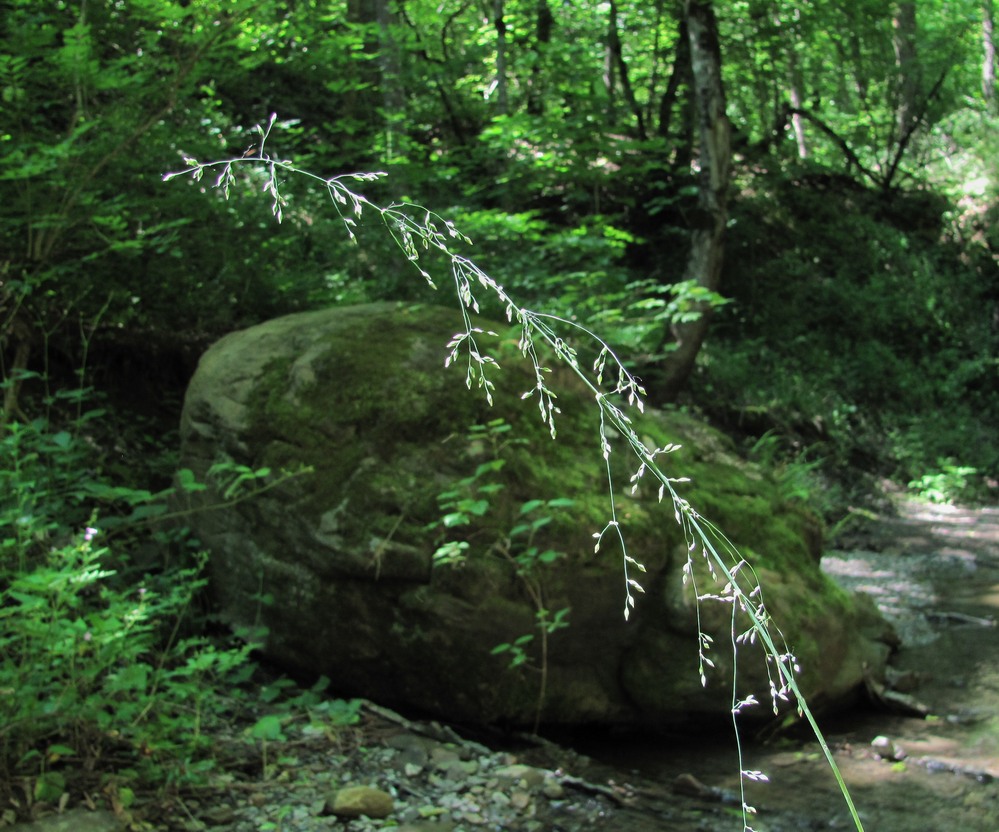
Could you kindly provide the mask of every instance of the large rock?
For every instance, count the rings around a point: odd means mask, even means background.
[[[217,460],[276,469],[311,465],[315,471],[236,506],[194,514],[191,525],[211,554],[211,578],[221,613],[232,625],[266,625],[266,653],[289,668],[327,674],[338,691],[416,708],[457,721],[531,723],[541,685],[540,635],[524,646],[527,662],[510,669],[511,652],[493,655],[492,648],[536,631],[537,597],[551,613],[569,607],[568,627],[552,633],[548,647],[544,720],[554,722],[670,724],[693,715],[724,715],[731,710],[731,606],[714,601],[701,603],[701,625],[714,639],[707,688],[699,681],[696,601],[680,579],[688,548],[669,504],[656,505],[656,485],[644,482],[632,498],[629,477],[635,466],[622,442],[614,445],[614,495],[630,554],[648,568],[634,615],[625,623],[621,552],[608,535],[598,553],[592,536],[609,520],[608,491],[593,395],[568,376],[552,375],[559,397],[558,440],[552,441],[533,398],[520,398],[535,382],[516,349],[516,336],[483,337],[500,361],[493,408],[477,390],[466,390],[464,367],[444,369],[445,345],[461,320],[455,310],[407,305],[377,304],[286,316],[223,338],[204,355],[187,394],[182,423],[182,464],[202,477]],[[836,587],[818,569],[822,533],[812,515],[781,499],[774,481],[737,458],[723,437],[687,415],[654,412],[641,421],[641,435],[653,446],[681,443],[684,449],[664,458],[673,475],[693,478],[682,495],[723,531],[749,560],[763,584],[767,607],[802,666],[801,682],[806,692],[827,704],[841,701],[885,664],[884,624],[871,607]],[[509,537],[525,501],[571,498],[575,506],[527,514],[554,517],[529,543],[566,554],[553,564],[520,576],[513,560],[527,549],[526,535]],[[755,693],[769,712],[768,666],[756,648],[746,645],[738,652],[739,694]],[[473,524],[444,529],[439,494],[455,490],[472,504]],[[438,565],[431,555],[447,539],[469,543],[464,562]],[[472,485],[458,485],[495,457],[506,460],[501,472],[482,470]],[[512,426],[506,434],[469,430],[497,418]],[[191,496],[198,508],[220,498],[211,490]],[[719,591],[698,566],[700,591]]]

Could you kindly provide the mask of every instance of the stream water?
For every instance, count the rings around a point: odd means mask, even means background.
[[[891,662],[896,689],[926,708],[927,716],[905,716],[886,707],[857,710],[822,726],[867,832],[999,832],[999,628],[999,508],[967,509],[902,501],[895,516],[883,517],[849,542],[849,551],[830,552],[822,567],[846,586],[869,593],[897,629],[903,644]],[[692,778],[710,790],[700,805],[672,818],[661,815],[654,821],[638,823],[632,828],[713,832],[742,829],[737,758],[731,734],[714,738],[603,743],[582,750],[603,763],[668,788],[680,778]],[[834,778],[815,741],[782,739],[765,742],[743,740],[744,768],[765,771],[770,782],[747,784],[746,800],[759,811],[749,819],[754,832],[856,828]]]

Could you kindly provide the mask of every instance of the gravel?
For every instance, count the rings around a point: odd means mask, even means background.
[[[392,828],[402,832],[472,832],[476,830],[509,830],[519,832],[597,828],[615,805],[607,797],[591,794],[566,772],[522,763],[516,754],[493,750],[455,735],[450,739],[439,736],[450,729],[399,720],[405,727],[374,717],[361,728],[336,731],[307,726],[286,742],[268,744],[266,753],[235,737],[227,744],[226,754],[234,758],[242,748],[247,758],[235,766],[231,760],[206,797],[184,800],[181,813],[164,824],[153,823],[154,828],[198,832],[215,829],[221,832],[315,832],[331,830],[362,832]],[[348,790],[351,798],[372,798],[370,814],[384,817],[356,816],[337,808]],[[575,785],[566,788],[567,776]],[[418,732],[424,728],[435,737]]]

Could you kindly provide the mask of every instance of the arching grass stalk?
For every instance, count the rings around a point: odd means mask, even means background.
[[[436,251],[448,260],[464,328],[449,341],[445,367],[464,359],[467,387],[479,386],[491,405],[494,386],[488,373],[499,365],[479,344],[481,336],[496,336],[474,325],[471,315],[480,311],[475,293],[482,288],[503,303],[508,321],[520,326],[519,348],[534,370],[534,386],[522,396],[534,399],[553,439],[556,435],[557,397],[547,384],[548,369],[539,355],[539,344],[544,344],[592,393],[600,414],[600,449],[605,462],[609,494],[610,520],[595,536],[597,550],[609,534],[621,547],[625,592],[624,618],[628,618],[643,587],[633,575],[646,571],[641,563],[629,555],[624,534],[617,518],[615,490],[610,461],[613,448],[609,437],[614,433],[623,438],[640,465],[631,479],[634,490],[647,474],[659,482],[658,502],[668,499],[687,542],[688,556],[683,578],[692,582],[696,599],[700,680],[705,684],[711,638],[702,630],[699,603],[708,599],[733,604],[732,630],[734,650],[742,642],[760,642],[767,657],[773,710],[778,713],[779,702],[793,699],[799,713],[806,718],[832,770],[858,832],[864,829],[840,770],[795,679],[796,667],[792,653],[777,646],[758,580],[731,542],[681,498],[674,487],[688,478],[666,476],[657,459],[678,449],[675,445],[650,449],[639,437],[624,407],[643,412],[644,389],[606,342],[582,325],[520,306],[504,288],[469,259],[452,250],[453,241],[471,242],[453,223],[419,205],[400,202],[381,207],[349,188],[347,183],[376,181],[385,173],[352,173],[326,178],[298,168],[293,162],[270,157],[265,147],[277,117],[272,115],[266,127],[257,127],[261,140],[255,156],[202,163],[185,157],[188,170],[165,174],[165,180],[188,174],[199,182],[207,171],[219,170],[215,184],[228,198],[237,166],[262,166],[267,176],[264,189],[271,199],[273,216],[280,222],[286,202],[280,191],[279,173],[295,174],[324,186],[351,240],[356,242],[355,227],[365,210],[377,214],[404,254],[433,289],[436,284],[421,263],[421,251]],[[699,595],[694,582],[693,554],[698,548],[712,575],[726,583],[720,594]],[[554,327],[576,331],[598,355],[591,368],[582,366],[576,350]],[[744,770],[739,745],[740,781],[765,778],[760,772]],[[749,618],[749,629],[736,636],[736,612],[742,612]],[[733,678],[733,713],[756,702],[753,697],[737,703]],[[749,832],[748,816],[753,810],[742,800],[744,829]],[[714,545],[718,540],[725,554]]]
[[[701,518],[682,499],[686,509],[686,522],[695,542],[702,545],[704,554],[719,570],[727,583],[722,596],[697,595],[698,599],[724,600],[733,603],[732,621],[733,655],[737,655],[737,643],[751,642],[758,637],[769,660],[774,661],[775,671],[771,675],[771,696],[774,713],[778,714],[778,700],[787,701],[789,696],[793,698],[798,714],[806,719],[834,776],[858,832],[865,831],[849,790],[824,736],[797,682],[796,675],[798,669],[794,657],[786,648],[779,650],[771,631],[771,620],[762,603],[762,589],[754,574],[752,590],[747,593],[739,586],[737,574],[749,564],[742,559],[731,569],[712,543],[711,536],[717,536],[725,547],[735,552],[734,546],[713,525]],[[750,629],[736,636],[735,620],[737,611],[743,611],[750,619]],[[740,747],[740,768],[743,779],[762,779],[759,772],[748,772],[742,768]],[[733,678],[733,717],[740,709],[735,692]],[[744,819],[747,807],[743,799]],[[737,670],[733,665],[733,677]]]

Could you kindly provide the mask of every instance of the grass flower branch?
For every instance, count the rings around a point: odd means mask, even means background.
[[[707,600],[732,604],[732,645],[735,652],[741,643],[760,643],[767,657],[772,709],[777,713],[782,702],[792,702],[811,727],[840,788],[857,830],[864,828],[836,762],[796,681],[797,663],[765,608],[759,580],[734,545],[679,494],[675,487],[688,479],[668,475],[660,462],[679,447],[649,448],[639,436],[629,413],[642,414],[646,391],[607,342],[581,324],[522,307],[500,284],[452,246],[471,242],[453,223],[419,205],[403,202],[380,206],[351,188],[354,183],[369,183],[385,177],[386,173],[350,173],[326,178],[298,168],[293,162],[272,157],[265,148],[276,118],[272,115],[266,127],[257,127],[261,138],[256,155],[204,163],[186,157],[187,170],[165,174],[165,180],[189,174],[198,182],[209,171],[220,170],[215,185],[228,198],[237,166],[262,166],[267,175],[263,191],[270,197],[275,218],[280,222],[287,203],[280,190],[281,175],[304,177],[325,189],[351,240],[356,242],[358,221],[366,211],[378,216],[402,252],[432,289],[437,285],[424,264],[423,253],[436,252],[448,261],[463,326],[447,345],[446,367],[464,360],[468,388],[478,387],[492,405],[494,385],[489,376],[500,366],[482,345],[483,339],[497,335],[475,325],[471,316],[481,311],[476,292],[484,291],[502,304],[508,321],[520,327],[519,348],[534,370],[534,384],[522,397],[534,399],[553,439],[557,433],[557,394],[549,385],[550,368],[542,357],[544,347],[579,379],[592,394],[600,416],[599,448],[606,468],[610,518],[602,530],[595,534],[597,550],[610,538],[620,547],[624,576],[626,620],[636,605],[636,594],[644,591],[635,575],[645,571],[641,562],[629,554],[619,518],[611,459],[617,441],[622,443],[638,465],[631,479],[633,491],[643,478],[651,477],[658,485],[658,501],[668,502],[687,542],[688,559],[684,569],[684,582],[690,581],[697,604],[699,671],[702,684],[707,684],[712,639],[702,628],[699,604]],[[694,554],[699,554],[712,577],[724,586],[720,592],[700,594],[694,579]],[[583,366],[577,349],[561,332],[574,333],[596,357],[591,366]],[[732,698],[733,720],[738,712],[757,703],[754,697],[738,700],[734,686]],[[741,780],[762,781],[766,775],[744,767],[739,746]],[[744,830],[751,832],[748,820],[754,810],[743,801]],[[739,635],[738,614],[748,619],[748,628]]]

